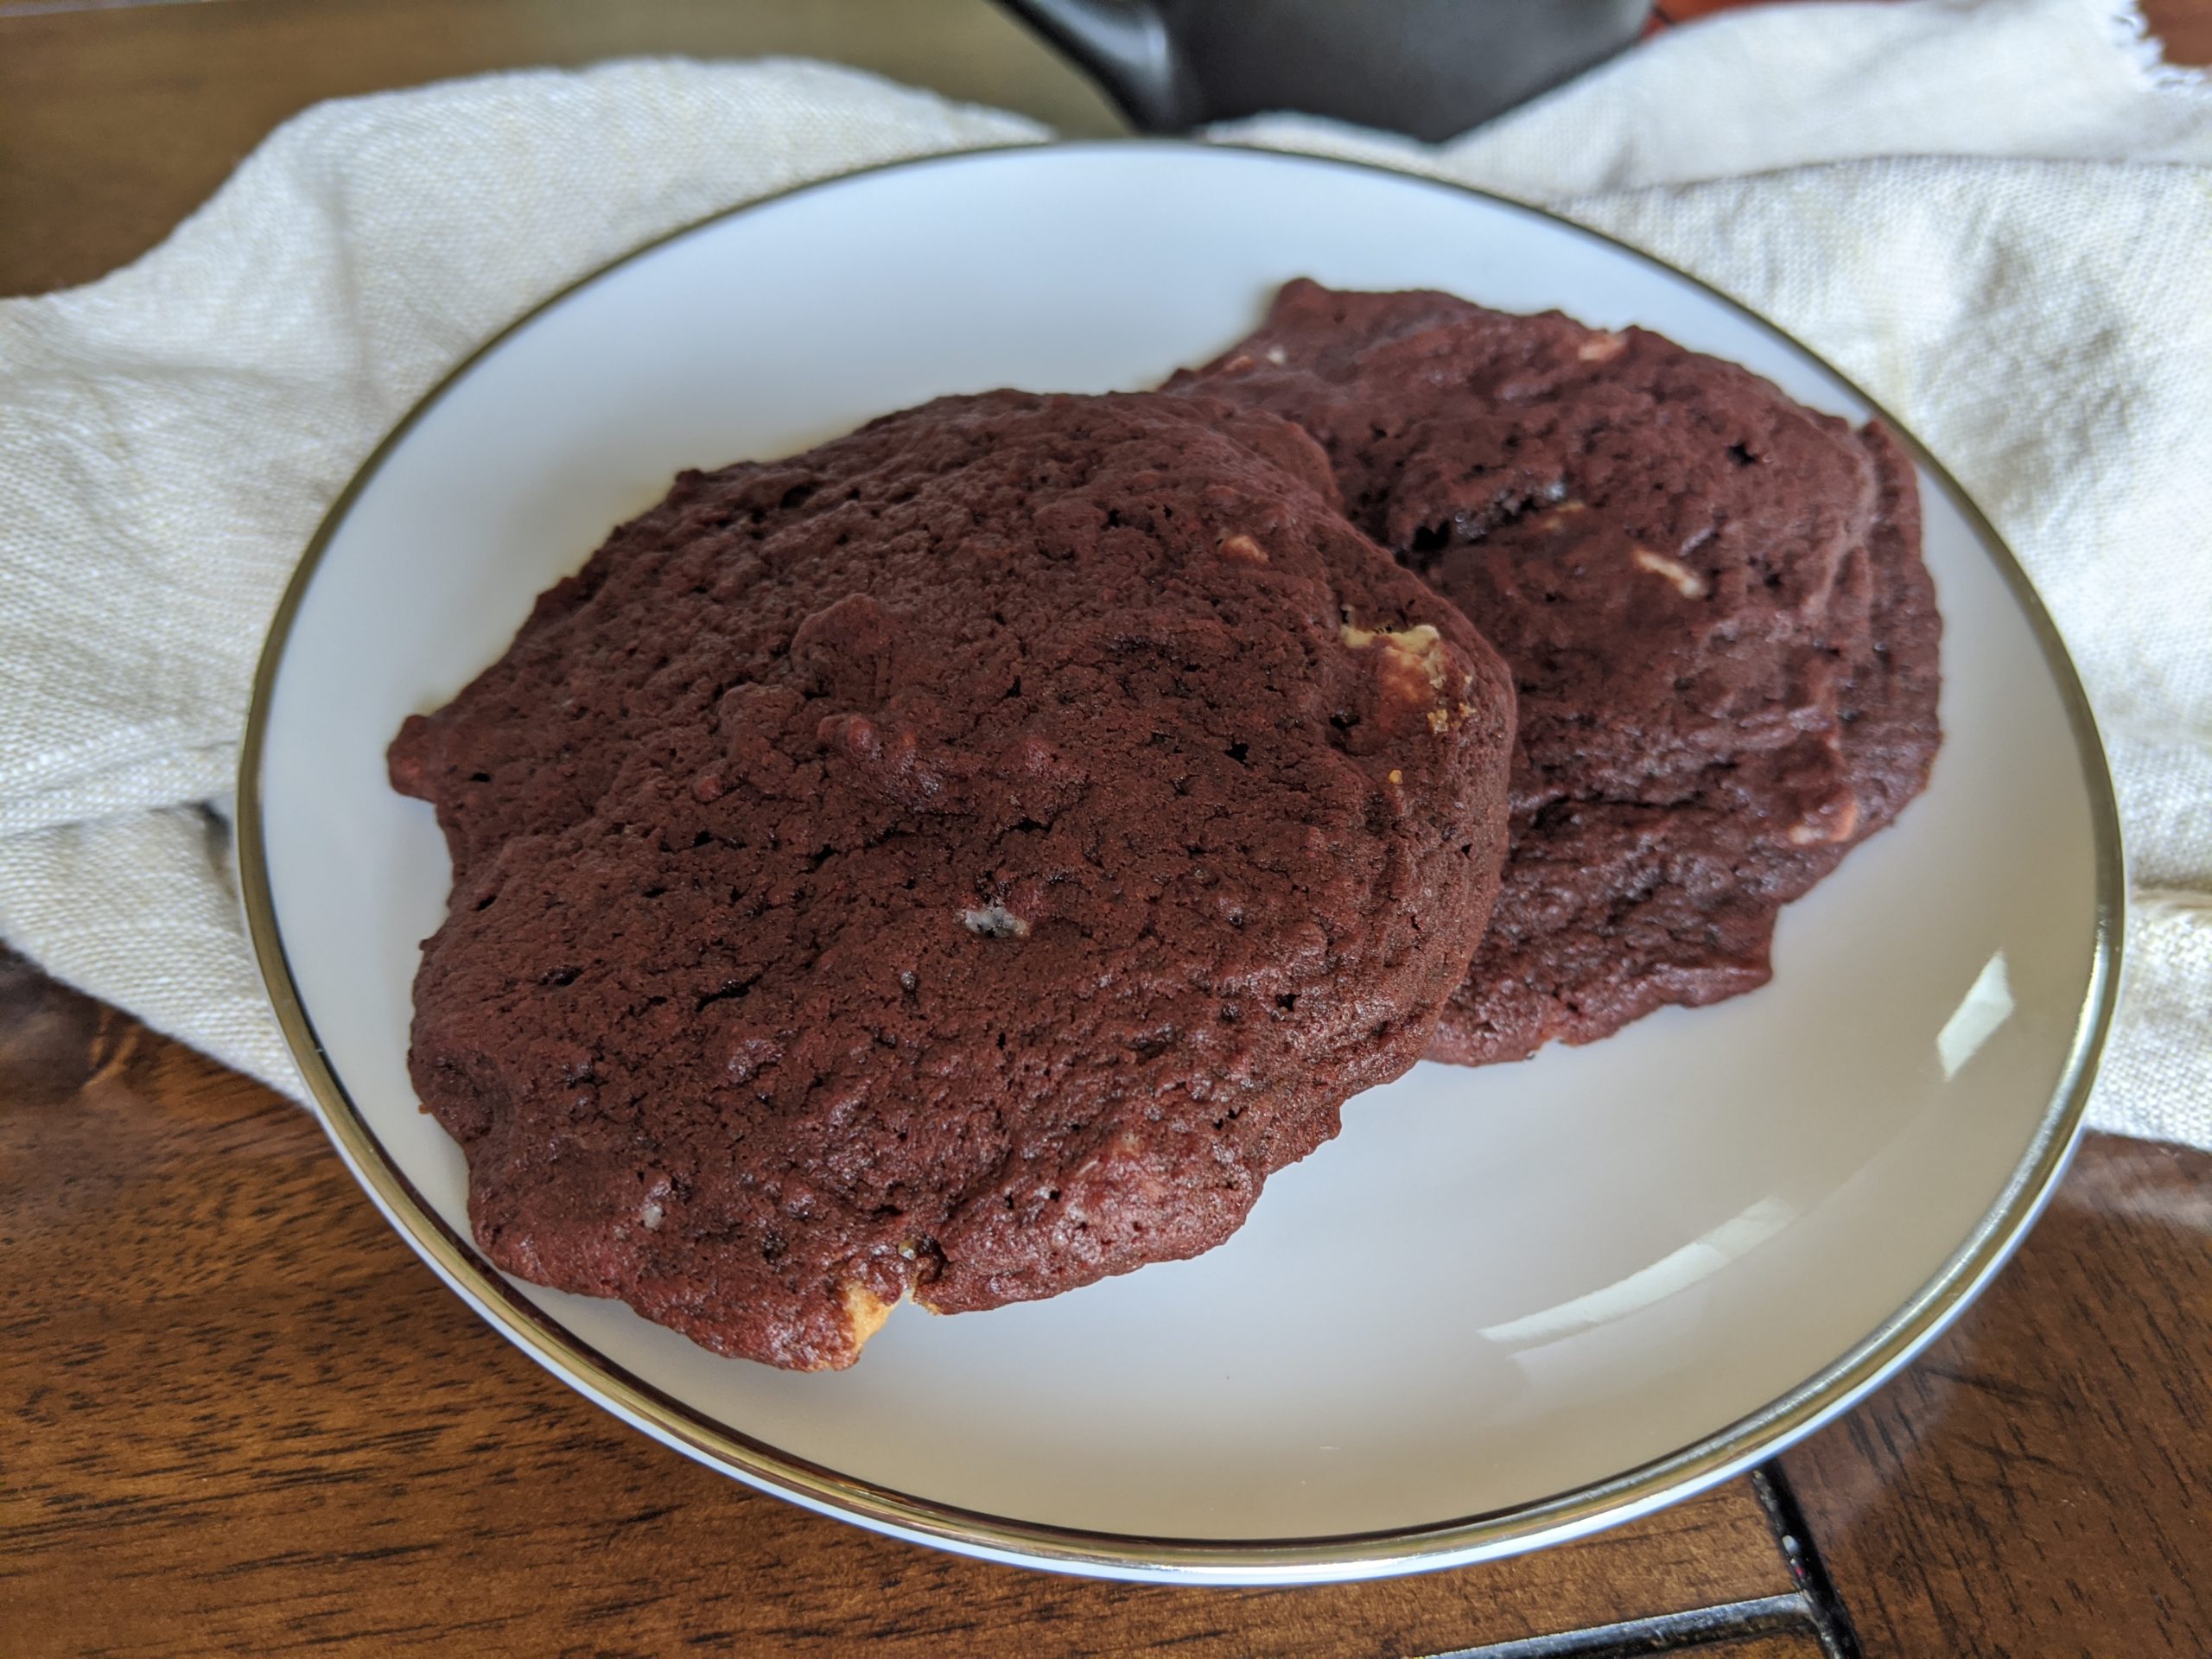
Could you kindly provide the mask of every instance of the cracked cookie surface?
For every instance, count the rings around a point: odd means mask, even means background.
[[[467,1152],[473,1228],[493,1262],[536,1282],[617,1297],[717,1351],[804,1370],[846,1364],[902,1296],[952,1313],[1037,1297],[1217,1244],[1240,1224],[1267,1176],[1334,1134],[1342,1100],[1417,1059],[1486,922],[1503,855],[1513,693],[1503,665],[1461,614],[1345,522],[1320,450],[1279,419],[1155,394],[1090,398],[995,392],[909,410],[794,458],[691,474],[543,598],[506,654],[442,710],[407,721],[389,757],[395,786],[435,804],[455,863],[450,918],[424,948],[410,1064],[421,1097]]]
[[[1512,666],[1519,695],[1510,853],[1491,931],[1440,1024],[1435,1057],[1468,1063],[1523,1058],[1550,1039],[1590,1042],[1668,1003],[1709,1003],[1765,982],[1776,916],[1920,791],[1936,749],[1939,618],[1921,553],[1915,474],[1894,437],[1805,409],[1755,375],[1640,329],[1593,331],[1561,316],[1499,314],[1441,293],[1344,293],[1300,281],[1285,287],[1260,331],[1170,386],[1293,418],[1325,448],[1351,518],[1471,617]]]

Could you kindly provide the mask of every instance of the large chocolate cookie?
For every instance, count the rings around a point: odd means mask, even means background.
[[[902,1294],[950,1313],[1041,1296],[1219,1243],[1242,1222],[1267,1175],[1334,1134],[1341,1101],[1417,1059],[1487,920],[1503,853],[1513,697],[1505,668],[1460,614],[1351,527],[1335,509],[1319,450],[1278,419],[1159,395],[1090,398],[999,393],[931,404],[787,461],[692,474],[542,600],[509,652],[442,712],[408,721],[391,753],[394,784],[435,803],[456,861],[450,918],[424,948],[411,1062],[421,1097],[467,1151],[474,1232],[494,1262],[534,1281],[623,1300],[716,1350],[799,1369],[844,1365]]]
[[[1472,617],[1513,668],[1520,698],[1510,857],[1491,933],[1440,1027],[1436,1057],[1471,1063],[1524,1057],[1552,1038],[1586,1043],[1666,1003],[1708,1003],[1764,982],[1775,916],[1923,787],[1936,747],[1938,620],[1920,550],[1913,470],[1891,437],[1805,409],[1758,377],[1638,329],[1599,333],[1558,315],[1502,315],[1439,293],[1353,294],[1290,283],[1259,332],[1175,386],[1294,418],[1325,447],[1352,518]]]

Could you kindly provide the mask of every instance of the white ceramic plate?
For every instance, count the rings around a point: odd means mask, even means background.
[[[1341,1138],[1273,1179],[1249,1226],[1222,1249],[1031,1305],[948,1319],[902,1312],[847,1374],[798,1376],[712,1356],[617,1305],[528,1287],[489,1271],[467,1243],[462,1156],[416,1105],[404,1067],[416,944],[442,918],[448,865],[429,810],[388,790],[382,754],[404,715],[439,704],[501,652],[537,591],[583,561],[613,524],[655,501],[677,468],[785,453],[931,395],[1004,385],[1084,391],[1144,386],[1237,338],[1281,280],[1303,273],[1344,287],[1436,286],[1507,309],[1558,308],[1595,325],[1639,323],[1758,370],[1813,405],[1864,418],[1868,402],[1800,346],[1698,284],[1591,233],[1472,193],[1338,163],[1181,145],[1103,145],[994,152],[866,172],[728,214],[631,257],[523,321],[430,397],[369,464],[311,549],[270,639],[240,791],[248,905],[264,973],[339,1147],[398,1230],[483,1316],[575,1387],[682,1450],[763,1486],[883,1529],[992,1556],[1123,1576],[1285,1581],[1401,1572],[1523,1548],[1623,1519],[1721,1478],[1839,1410],[1924,1343],[2005,1258],[2064,1164],[2112,1001],[2120,896],[2117,830],[2095,734],[2061,647],[2005,550],[1947,479],[1923,467],[1928,553],[1946,620],[1943,747],[1927,794],[1781,922],[1770,987],[1714,1009],[1666,1012],[1603,1044],[1488,1071],[1427,1065],[1347,1106]]]

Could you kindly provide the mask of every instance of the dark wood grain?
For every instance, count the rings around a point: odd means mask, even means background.
[[[274,125],[315,101],[491,70],[670,54],[709,58],[790,54],[827,57],[959,98],[1022,111],[1077,137],[1121,130],[1119,120],[1090,84],[988,0],[221,0],[220,3],[142,5],[0,15],[0,293],[27,293],[91,280],[146,251],[207,195]]]
[[[1690,1650],[1691,1659],[1823,1659],[1825,1650],[1818,1636],[1810,1630],[1770,1632],[1743,1637],[1726,1637],[1698,1644]]]
[[[2091,1136],[2039,1228],[2005,1275],[1916,1365],[1850,1416],[1783,1459],[1790,1488],[1868,1654],[2147,1659],[2212,1654],[2212,1156],[2179,1147]]]
[[[878,1538],[751,1493],[630,1431],[537,1370],[467,1313],[395,1239],[299,1109],[16,968],[0,968],[0,1651],[13,1659],[85,1653],[174,1656],[288,1650],[649,1654],[730,1640],[747,1654],[1076,1655],[1175,1649],[1193,1656],[1427,1654],[1792,1592],[1763,1512],[1743,1483],[1591,1542],[1459,1573],[1306,1591],[1194,1591],[1096,1584],[982,1565]]]
[[[2142,7],[2152,33],[2163,43],[2167,61],[2178,66],[2212,66],[2212,0],[2145,0]]]

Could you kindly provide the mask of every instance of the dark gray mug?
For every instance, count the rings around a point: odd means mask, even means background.
[[[1437,141],[1457,134],[1603,60],[1637,39],[1649,12],[1648,0],[1002,0],[1093,74],[1136,127],[1150,132],[1181,131],[1206,122],[1271,111],[1299,110]]]

